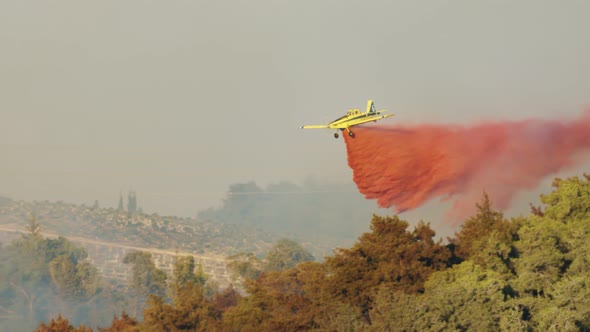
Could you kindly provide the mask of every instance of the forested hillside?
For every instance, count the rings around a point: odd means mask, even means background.
[[[41,232],[42,225],[33,217],[24,228],[26,232],[17,239],[0,247],[0,331],[31,331],[43,321],[48,321],[54,316],[57,320],[49,331],[68,331],[67,324],[79,324],[83,330],[110,325],[114,315],[120,313],[124,319],[128,312],[134,320],[142,319],[151,295],[166,303],[184,293],[185,286],[198,287],[200,296],[210,301],[230,296],[237,299],[239,289],[243,292],[245,266],[258,275],[263,272],[291,268],[300,262],[313,260],[313,256],[294,241],[283,239],[276,242],[270,249],[266,259],[260,259],[250,253],[245,263],[239,255],[233,258],[231,263],[235,272],[235,283],[238,288],[220,289],[217,283],[204,273],[202,267],[196,263],[193,256],[175,256],[172,273],[168,274],[158,269],[150,253],[138,251],[129,251],[120,262],[130,270],[130,279],[125,283],[105,281],[88,260],[87,252],[63,237],[45,238]]]
[[[101,279],[96,270],[87,260],[87,255],[84,249],[75,246],[63,237],[52,239],[44,238],[40,231],[41,226],[35,219],[31,219],[26,227],[27,233],[11,243],[0,246],[0,312],[0,331],[32,331],[37,323],[59,313],[77,322],[87,321],[102,322],[115,312],[125,309],[126,304],[116,289],[108,287]]]
[[[76,236],[131,245],[161,249],[177,249],[198,254],[225,255],[252,253],[262,258],[274,242],[283,237],[289,237],[299,242],[319,260],[331,253],[334,247],[352,244],[357,236],[368,229],[366,216],[378,211],[386,211],[377,208],[374,202],[362,199],[352,184],[332,184],[316,181],[310,178],[301,185],[284,182],[269,185],[264,190],[253,182],[232,184],[228,189],[228,194],[219,208],[211,208],[199,212],[197,218],[186,218],[143,213],[139,208],[126,209],[122,198],[117,209],[99,207],[98,201],[92,206],[71,204],[63,202],[36,201],[32,202],[14,201],[0,197],[0,224],[13,224],[22,226],[34,214],[46,231],[65,236]]]
[[[32,202],[16,201],[10,201],[2,207],[0,202],[0,224],[10,224],[23,228],[27,220],[34,216],[43,226],[43,231],[58,234],[64,236],[76,236],[123,244],[160,249],[177,249],[203,255],[229,255],[244,252],[251,252],[263,256],[273,243],[279,236],[266,231],[259,227],[248,227],[236,224],[223,224],[208,222],[200,222],[192,218],[185,218],[126,211],[122,209],[102,208],[95,206],[78,205],[61,202],[36,201]]]
[[[421,223],[410,229],[408,223],[395,216],[373,216],[370,231],[361,235],[352,247],[337,250],[323,262],[300,261],[297,265],[286,265],[281,269],[269,269],[253,260],[243,260],[237,273],[251,278],[246,281],[246,292],[242,295],[230,289],[214,295],[207,294],[201,282],[176,283],[169,303],[159,295],[151,295],[141,321],[121,314],[106,331],[290,331],[298,330],[339,331],[441,331],[450,330],[499,331],[567,331],[586,330],[590,328],[590,285],[588,279],[590,268],[590,175],[581,178],[555,179],[553,192],[541,196],[541,205],[532,207],[532,214],[522,218],[508,219],[493,208],[493,202],[485,194],[477,207],[477,213],[467,220],[448,243],[435,240],[435,233],[428,224]],[[63,319],[41,325],[38,331],[50,331],[51,326],[69,323]]]

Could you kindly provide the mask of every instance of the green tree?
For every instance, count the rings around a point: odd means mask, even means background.
[[[590,272],[590,243],[590,181],[586,175],[584,180],[577,177],[565,179],[556,179],[553,183],[554,190],[546,195],[540,195],[545,210],[528,217],[519,231],[519,240],[515,245],[518,255],[514,262],[517,277],[513,284],[514,288],[520,295],[520,305],[530,312],[532,326],[539,330],[556,330],[563,331],[586,330],[590,328],[590,288],[586,278]]]
[[[126,253],[122,263],[131,265],[132,274],[130,282],[130,289],[132,290],[135,301],[134,312],[135,317],[138,313],[150,294],[162,297],[165,296],[166,284],[166,273],[158,269],[157,269],[152,259],[151,253],[136,251]]]
[[[87,254],[84,249],[76,247],[66,239],[62,237],[55,239],[46,239],[41,236],[39,223],[33,217],[26,227],[27,232],[20,239],[13,242],[8,248],[11,253],[5,264],[4,276],[13,289],[16,296],[15,305],[19,311],[26,315],[31,323],[46,317],[50,301],[60,301],[64,299],[62,295],[76,293],[77,282],[68,283],[64,281],[76,279],[75,275],[78,262],[86,258]],[[59,269],[61,259],[61,263],[68,259],[71,264],[61,264],[63,268]],[[59,289],[54,289],[50,287],[53,283]]]
[[[229,308],[223,315],[223,324],[226,329],[230,331],[264,331],[266,323],[272,318],[272,310],[277,304],[264,288],[259,285],[256,280],[246,280],[246,286],[248,295],[240,300],[237,305]]]
[[[102,283],[94,267],[86,261],[87,254],[85,250],[74,245],[63,237],[52,239],[43,238],[40,231],[41,227],[34,217],[26,225],[26,231],[21,238],[12,242],[4,251],[5,259],[0,270],[0,289],[12,297],[7,310],[15,316],[26,317],[26,322],[21,322],[22,327],[27,328],[27,324],[36,324],[58,310],[69,317],[78,312],[89,310],[94,307],[93,299],[102,289]]]
[[[126,311],[123,311],[120,318],[115,315],[115,316],[110,327],[104,328],[98,328],[98,332],[140,332],[139,324],[138,320],[127,315]]]
[[[277,241],[270,250],[267,255],[264,267],[264,271],[279,271],[291,268],[301,262],[309,261],[313,261],[314,257],[298,243],[289,239],[284,238]]]
[[[118,205],[117,211],[122,211],[124,210],[124,206],[123,197],[122,193],[120,193],[120,197]]]
[[[128,213],[133,214],[137,211],[137,199],[136,194],[134,191],[130,191],[128,195]]]
[[[310,300],[306,297],[302,286],[305,281],[301,279],[300,270],[295,268],[288,270],[263,273],[255,280],[248,283],[247,291],[249,295],[241,301],[226,314],[226,323],[234,329],[242,327],[246,329],[254,329],[259,328],[270,331],[283,331],[308,330],[316,325],[313,322],[313,313]]]
[[[238,291],[234,287],[230,285],[231,286],[219,292],[217,292],[212,300],[213,305],[217,313],[223,314],[227,309],[237,305],[238,302],[241,297]]]
[[[68,319],[64,318],[59,314],[56,319],[52,318],[49,324],[41,323],[40,326],[35,329],[35,332],[92,332],[92,329],[90,327],[86,327],[82,325],[77,328],[71,325]]]
[[[518,258],[514,260],[515,264],[515,268],[518,278],[516,283],[517,289],[531,294],[535,296],[544,296],[547,289],[560,279],[561,273],[566,266],[565,248],[561,246],[562,242],[561,237],[564,231],[564,225],[560,222],[552,220],[538,220],[539,217],[534,216],[528,218],[527,223],[521,227],[519,234],[520,240],[514,244],[518,251]]]
[[[375,330],[402,331],[414,330],[419,331],[441,331],[446,330],[472,331],[525,330],[528,325],[522,318],[522,312],[515,316],[511,314],[511,310],[518,307],[511,298],[507,297],[505,290],[507,286],[501,275],[493,271],[486,270],[468,260],[447,270],[433,273],[425,285],[425,292],[421,294],[408,294],[393,292],[385,287],[381,289],[371,313],[373,323],[371,328]]]
[[[263,193],[263,191],[254,181],[244,183],[238,183],[230,185],[227,196],[224,200],[222,209],[218,210],[211,208],[199,213],[199,219],[220,221],[225,222],[240,222],[246,219],[253,220],[259,219],[264,221],[264,215],[259,209],[261,201],[266,201],[267,197],[253,194]]]
[[[84,296],[81,284],[80,276],[77,274],[76,267],[72,261],[66,255],[62,255],[52,260],[49,265],[49,270],[52,282],[55,287],[63,299],[77,299]]]
[[[476,204],[477,210],[476,215],[471,217],[463,223],[459,232],[455,234],[455,239],[451,239],[452,246],[455,248],[454,253],[460,260],[470,260],[486,268],[490,268],[505,274],[510,274],[512,270],[511,258],[515,258],[515,252],[513,244],[518,238],[518,229],[522,223],[522,219],[515,219],[511,221],[506,220],[501,212],[492,209],[492,203],[488,195],[484,192],[481,202]]]
[[[229,270],[231,280],[241,287],[242,287],[247,280],[253,280],[257,278],[263,270],[263,262],[252,253],[248,253],[246,254],[242,253],[228,257],[227,269]]]
[[[176,260],[174,264],[174,281],[173,288],[176,294],[189,283],[197,284],[201,286],[204,286],[207,279],[200,264],[196,267],[195,263],[194,256],[187,256],[183,257],[176,257]]]
[[[144,321],[142,324],[146,331],[214,331],[218,330],[221,313],[216,313],[214,305],[205,298],[202,285],[189,281],[184,286],[177,294],[170,304],[166,304],[162,298],[151,294],[147,306],[144,310]]]
[[[177,313],[173,313],[170,305],[166,304],[163,298],[152,294],[148,299],[145,307],[143,311],[144,320],[141,325],[143,330],[148,331],[176,331],[174,324],[175,314]]]
[[[507,298],[505,292],[507,285],[499,273],[481,268],[471,262],[467,261],[448,270],[435,273],[426,284],[422,305],[427,306],[422,309],[425,315],[423,323],[427,324],[438,318],[441,324],[445,324],[451,329],[485,331],[506,330],[502,325],[503,311],[510,307],[510,303],[505,302]],[[517,322],[522,326],[526,325],[525,322]]]
[[[29,218],[28,224],[25,227],[26,232],[23,236],[23,238],[29,241],[41,241],[43,240],[41,231],[41,227],[37,220],[36,216],[32,216],[30,220]]]
[[[577,222],[587,220],[590,216],[590,176],[584,174],[585,180],[578,177],[573,177],[563,180],[557,177],[553,183],[554,190],[549,194],[545,195],[541,195],[541,202],[546,205],[545,211],[542,213],[548,218],[565,222]]]
[[[449,249],[444,246],[441,240],[437,242],[433,241],[434,232],[430,228],[428,224],[420,223],[413,232],[407,231],[408,222],[400,220],[397,216],[389,217],[382,217],[374,215],[371,224],[371,232],[363,234],[351,249],[338,249],[333,257],[327,257],[326,262],[329,276],[327,286],[335,299],[349,303],[360,308],[365,320],[370,323],[369,314],[376,294],[381,286],[385,286],[394,291],[413,293],[424,291],[424,283],[432,272],[447,268],[451,255]]]
[[[12,253],[8,250],[0,242],[0,262],[4,262],[0,266],[0,329],[3,325],[5,320],[19,318],[13,308],[17,295],[15,291],[7,277],[10,270],[10,265],[6,264],[11,262],[10,257]]]

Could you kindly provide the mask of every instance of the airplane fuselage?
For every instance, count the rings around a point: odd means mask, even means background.
[[[362,112],[358,109],[351,109],[343,116],[325,125],[305,125],[300,127],[303,129],[320,129],[324,128],[329,129],[334,129],[344,131],[346,130],[351,137],[355,135],[350,131],[350,127],[370,122],[374,122],[394,115],[392,114],[382,114],[382,111],[377,111],[374,106],[373,101],[369,100],[367,104],[367,108],[366,112]],[[333,135],[338,139],[338,131]]]
[[[363,113],[356,109],[352,109],[347,112],[347,114],[333,121],[328,124],[328,128],[345,130],[352,126],[375,121],[380,120],[393,115],[394,114],[387,114],[381,115],[382,112],[374,112],[368,111]]]

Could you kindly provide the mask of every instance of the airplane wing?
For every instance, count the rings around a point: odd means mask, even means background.
[[[327,125],[306,125],[299,127],[302,129],[322,129],[329,128],[329,126]]]

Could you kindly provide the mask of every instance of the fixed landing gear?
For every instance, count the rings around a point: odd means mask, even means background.
[[[348,130],[347,129],[348,134],[350,137],[354,137],[355,135],[352,131]],[[339,136],[338,132],[335,132],[334,134],[334,138],[338,139],[339,137]]]

